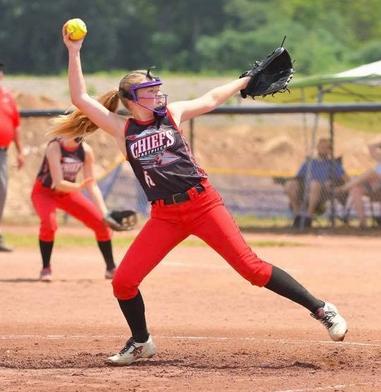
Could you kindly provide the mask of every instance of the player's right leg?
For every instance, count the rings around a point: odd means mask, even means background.
[[[42,268],[40,272],[40,280],[48,282],[52,281],[51,264],[51,257],[54,241],[55,233],[57,229],[56,214],[56,202],[51,190],[47,188],[45,190],[41,184],[36,182],[32,191],[31,197],[34,208],[40,219],[39,240],[39,244],[42,261]]]
[[[171,222],[170,220],[151,218],[147,222],[132,244],[130,246],[124,258],[118,267],[113,279],[113,284],[114,294],[129,326],[132,335],[120,352],[108,358],[107,363],[114,365],[128,365],[141,358],[147,358],[153,356],[156,351],[152,338],[149,333],[146,325],[144,301],[138,288],[145,276],[164,258],[166,254],[190,234],[183,230],[181,225]],[[172,209],[174,213],[173,217],[178,219],[178,210]]]

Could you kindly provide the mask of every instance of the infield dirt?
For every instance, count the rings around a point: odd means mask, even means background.
[[[87,248],[56,249],[53,259],[54,282],[48,284],[37,281],[40,264],[37,249],[20,248],[11,254],[0,254],[0,306],[1,310],[0,333],[0,382],[2,390],[23,392],[68,391],[250,391],[268,392],[357,391],[372,392],[381,390],[381,316],[379,310],[381,299],[378,238],[300,235],[296,247],[294,235],[247,235],[247,239],[281,241],[286,246],[257,248],[256,252],[263,258],[287,270],[315,294],[336,304],[348,321],[349,332],[344,343],[330,342],[326,329],[301,307],[264,289],[253,287],[236,274],[216,253],[204,246],[180,246],[170,253],[142,284],[150,330],[158,347],[157,356],[128,367],[116,368],[107,366],[104,361],[107,356],[120,349],[128,337],[127,328],[113,296],[110,282],[103,279],[104,267],[95,246]],[[66,227],[61,230],[83,236],[87,229]],[[7,231],[29,232],[31,228],[8,227]],[[117,261],[123,256],[125,249],[115,249]]]
[[[8,392],[83,391],[228,391],[291,392],[332,391],[372,392],[381,390],[381,315],[379,311],[381,300],[380,242],[378,237],[307,235],[245,234],[248,239],[282,243],[283,247],[273,246],[255,249],[261,257],[287,270],[316,295],[337,305],[349,322],[349,333],[344,343],[331,342],[325,329],[302,308],[266,290],[252,287],[235,273],[216,253],[204,246],[178,246],[142,284],[150,329],[158,348],[158,354],[150,360],[140,362],[129,367],[115,368],[105,365],[104,358],[120,349],[129,335],[108,281],[103,278],[104,267],[96,247],[58,248],[54,250],[53,263],[54,281],[50,284],[39,282],[40,256],[37,248],[17,248],[12,254],[0,253],[0,389]],[[197,120],[195,154],[202,166],[268,171],[294,171],[304,156],[303,122],[299,116],[207,117]],[[5,219],[23,224],[34,216],[29,199],[29,193],[45,148],[48,121],[44,119],[23,119],[22,136],[27,155],[25,168],[19,172],[14,167],[14,154],[10,153],[10,186]],[[47,78],[43,80],[28,78],[11,80],[7,84],[13,89],[21,109],[65,109],[68,105],[66,81]],[[355,171],[371,166],[366,147],[369,135],[337,126],[337,152],[343,155],[347,169]],[[97,174],[102,175],[118,157],[114,143],[101,132],[89,138],[97,157]],[[89,78],[88,87],[98,94],[116,86],[114,81]],[[212,79],[209,84],[202,82],[190,82],[189,99],[222,81]],[[4,233],[35,233],[37,242],[37,226],[3,226]],[[175,79],[168,84],[168,92],[175,100],[184,88],[184,81]],[[70,225],[61,228],[57,235],[67,232],[88,236],[88,229]],[[115,249],[116,260],[121,260],[128,245]],[[327,123],[321,120],[320,135],[327,135]]]

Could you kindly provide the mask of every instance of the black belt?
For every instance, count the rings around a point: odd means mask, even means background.
[[[181,203],[187,201],[191,199],[189,192],[193,189],[197,191],[197,193],[201,193],[205,190],[204,186],[202,184],[198,184],[191,188],[187,191],[182,193],[177,193],[170,196],[169,198],[161,199],[162,202],[166,205],[176,204]],[[155,202],[156,201],[152,202],[155,203]]]

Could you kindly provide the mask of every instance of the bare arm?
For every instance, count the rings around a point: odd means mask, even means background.
[[[17,165],[18,169],[22,168],[25,160],[22,147],[20,136],[20,127],[18,127],[15,129],[14,136],[14,142],[16,147],[17,153]]]
[[[179,125],[183,122],[195,117],[213,110],[241,90],[245,88],[250,78],[248,76],[240,79],[234,80],[211,90],[200,97],[192,100],[175,102],[168,105],[168,107],[176,123]]]
[[[94,203],[103,216],[107,214],[107,208],[104,199],[100,190],[96,182],[97,181],[88,182],[86,187]],[[90,146],[84,143],[85,155],[84,168],[84,178],[94,178],[94,155],[92,150]]]
[[[68,76],[69,86],[72,103],[94,123],[101,129],[108,133],[115,138],[119,147],[124,155],[126,155],[124,143],[124,135],[125,119],[122,117],[110,111],[95,99],[88,95],[85,82],[82,71],[80,53],[83,40],[71,41],[66,34],[64,26],[62,32],[63,36],[63,40],[68,50],[69,61],[68,62]]]
[[[341,191],[348,191],[354,187],[360,185],[362,185],[368,181],[374,179],[372,178],[376,178],[377,175],[374,170],[369,170],[365,172],[356,177],[347,180],[344,185],[343,185],[337,188]]]
[[[52,187],[58,191],[65,192],[71,192],[80,190],[84,188],[88,182],[93,181],[93,178],[86,178],[80,183],[73,183],[69,181],[64,180],[60,161],[61,155],[60,147],[58,142],[54,142],[49,144],[46,155],[47,155],[50,173],[52,177]]]

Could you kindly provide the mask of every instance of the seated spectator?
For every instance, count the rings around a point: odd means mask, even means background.
[[[350,205],[354,208],[356,214],[359,220],[359,226],[363,228],[367,227],[367,220],[364,205],[363,196],[375,197],[380,198],[381,196],[381,142],[368,145],[369,152],[372,158],[377,162],[374,168],[367,171],[356,177],[351,179],[343,185],[334,190],[336,194],[345,193],[349,194]]]
[[[285,190],[290,200],[290,205],[294,215],[293,227],[297,228],[301,227],[307,228],[311,227],[312,221],[314,214],[320,211],[328,199],[333,188],[346,182],[347,178],[340,159],[332,159],[332,144],[329,138],[322,138],[318,140],[317,149],[317,157],[312,159],[308,159],[301,165],[295,178],[288,180],[285,185]]]

